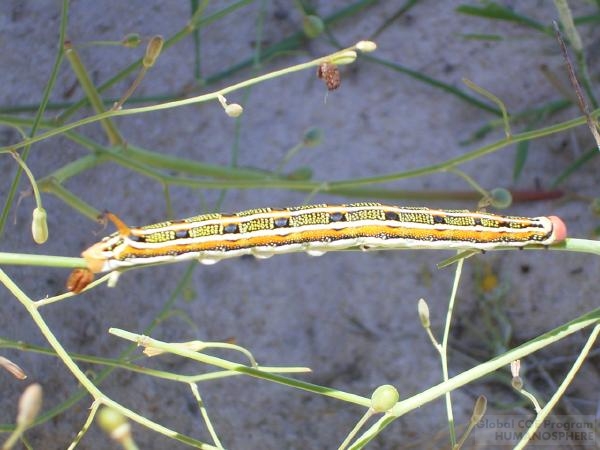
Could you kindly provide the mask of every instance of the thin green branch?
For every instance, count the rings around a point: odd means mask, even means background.
[[[262,50],[261,55],[262,61],[266,61],[279,54],[288,54],[299,49],[306,39],[306,36],[303,31],[299,31],[284,39]],[[377,3],[379,0],[359,0],[352,4],[339,10],[323,19],[326,29],[335,23],[341,20],[346,19],[366,8]],[[240,71],[253,66],[254,62],[254,57],[250,57],[216,74],[206,77],[205,82],[207,86],[223,79],[228,78]]]
[[[58,48],[56,56],[48,82],[45,87],[39,107],[36,113],[30,133],[30,137],[34,137],[44,114],[46,106],[58,75],[58,71],[62,61],[64,53],[64,47],[68,15],[69,0],[63,0],[59,31]],[[14,198],[22,173],[22,168],[19,167],[14,177],[5,200],[4,206],[0,215],[0,237],[3,233],[4,229],[11,208],[14,202]],[[29,155],[31,142],[23,146],[24,150],[21,155],[21,159],[26,162]]]
[[[409,412],[443,396],[447,392],[455,390],[473,381],[504,367],[509,366],[511,362],[524,357],[563,339],[572,334],[591,326],[597,325],[600,321],[600,307],[590,312],[581,316],[566,324],[556,328],[518,347],[462,373],[444,382],[430,388],[420,393],[401,401],[391,410],[368,429],[350,448],[354,450],[362,448],[373,439],[385,428],[398,418]]]
[[[405,67],[399,64],[395,63],[370,55],[364,55],[363,58],[368,61],[387,67],[430,85],[455,96],[478,108],[496,115],[501,116],[502,114],[500,110],[488,104],[483,102],[459,89],[451,85],[430,77],[422,73]]]
[[[206,373],[190,375],[184,375],[150,368],[142,366],[117,358],[109,358],[76,353],[70,353],[71,358],[75,361],[98,365],[125,370],[158,378],[188,384],[214,380],[234,376],[240,376],[244,374],[227,371],[217,371]],[[56,352],[49,348],[23,342],[24,341],[12,341],[0,338],[0,348],[7,349],[11,349],[53,357],[57,357]],[[310,372],[310,368],[304,367],[259,366],[257,370],[273,373],[305,373]],[[4,427],[0,424],[0,432],[9,431],[9,427]],[[36,302],[39,307],[44,300],[40,300]]]
[[[83,258],[63,257],[47,255],[40,255],[0,252],[0,265],[29,265],[49,267],[72,268],[83,268],[87,267]],[[548,247],[540,245],[530,245],[522,248],[526,250],[548,251],[547,250],[563,251],[594,254],[600,256],[600,241],[583,239],[569,238],[562,242],[554,244]],[[346,251],[363,251],[362,247],[352,247],[350,248],[340,249],[332,248],[329,252]],[[149,264],[137,267],[123,268],[121,272],[165,264],[166,263]],[[489,251],[496,251],[517,250],[521,248],[510,247],[497,247]],[[396,248],[377,249],[379,251],[408,250],[416,250],[411,248],[396,247]],[[453,250],[455,247],[448,247],[448,250]],[[305,250],[299,249],[295,252],[302,252]],[[456,258],[459,261],[463,258]]]
[[[251,367],[221,359],[213,356],[195,352],[168,343],[153,339],[147,336],[131,333],[127,331],[115,328],[110,328],[109,333],[121,338],[134,342],[141,346],[155,348],[163,351],[181,356],[188,359],[222,368],[233,372],[245,374],[250,376],[329,397],[363,406],[368,408],[371,403],[371,399],[353,394],[313,384],[271,373],[266,373],[262,371]]]
[[[119,404],[103,394],[99,389],[84,373],[71,358],[62,345],[50,329],[39,312],[34,302],[0,269],[0,281],[18,300],[27,311],[39,330],[64,364],[77,380],[94,399],[95,401],[116,409],[124,415],[136,422],[159,433],[198,448],[209,450],[215,450],[217,448],[176,432],[170,429],[150,420],[143,416]]]
[[[0,265],[34,266],[63,268],[86,268],[87,264],[83,258],[44,255],[24,254],[0,252]]]
[[[349,181],[330,182],[328,185],[329,190],[350,187],[355,187],[361,185],[389,182],[431,174],[481,157],[513,144],[555,134],[586,123],[586,117],[579,117],[558,124],[518,134],[514,134],[510,139],[503,139],[445,161],[420,168],[408,171],[392,173],[382,176],[361,178]],[[600,115],[600,108],[590,113],[594,117]]]
[[[215,180],[202,180],[164,175],[139,165],[116,153],[111,153],[111,158],[123,165],[138,171],[161,182],[176,185],[208,189],[239,188],[243,189],[258,188],[270,188],[287,189],[312,192],[316,190],[323,193],[346,195],[357,190],[359,186],[391,182],[440,172],[504,148],[512,144],[558,133],[585,123],[585,119],[581,117],[544,128],[513,135],[510,139],[503,139],[445,161],[420,168],[401,172],[396,172],[378,176],[327,182],[300,181],[272,178],[254,180],[244,179],[239,179],[223,181]],[[595,110],[593,115],[600,115],[600,110]],[[389,198],[403,198],[391,194]]]
[[[440,349],[443,377],[443,381],[446,382],[449,380],[448,362],[448,355],[450,331],[455,303],[461,276],[464,259],[460,259],[457,263],[452,289],[447,309],[443,338]],[[456,433],[452,408],[451,391],[445,393],[445,400],[447,419],[448,417],[450,441],[452,447],[456,444]]]
[[[90,219],[96,221],[102,212],[86,203],[74,194],[52,179],[45,179],[40,182],[39,185],[43,192],[51,193],[74,209]]]
[[[71,68],[75,74],[80,84],[95,112],[99,114],[106,112],[102,101],[98,92],[76,50],[69,41],[65,45],[64,53],[71,66]],[[100,123],[106,134],[111,145],[119,145],[123,143],[123,139],[114,122],[109,118],[103,118]]]
[[[556,391],[548,402],[536,416],[533,422],[521,440],[514,448],[516,450],[521,450],[529,443],[537,430],[544,422],[548,416],[554,409],[558,402],[572,382],[576,374],[585,361],[594,344],[600,333],[600,323],[593,329],[584,346],[573,365]]]
[[[238,90],[276,78],[292,73],[315,67],[326,61],[334,60],[337,55],[342,55],[356,48],[353,46],[346,49],[296,65],[272,72],[234,84],[214,92],[180,100],[172,101],[150,106],[117,110],[111,110],[88,117],[82,119],[50,130],[41,134],[7,147],[0,147],[0,151],[5,150],[22,148],[60,134],[78,127],[107,119],[107,118],[125,116],[174,108],[211,101],[216,101],[219,97]]]
[[[222,18],[236,10],[253,2],[255,0],[240,0],[208,16],[193,16],[194,21],[191,21],[184,27],[176,33],[170,38],[165,41],[163,48],[167,49],[186,37],[196,29],[214,22]],[[142,58],[141,58],[98,87],[97,91],[101,93],[124,79],[142,66]],[[57,117],[57,122],[62,123],[83,107],[87,105],[87,98],[84,98],[71,106]]]
[[[188,282],[197,264],[195,263],[190,263],[173,292],[165,302],[158,314],[144,330],[144,334],[149,334],[157,327],[172,308],[177,298],[181,296],[183,288]],[[38,417],[36,424],[44,423],[63,413],[88,396],[88,392],[84,388],[80,388],[63,402],[47,410]],[[107,367],[97,374],[93,381],[95,385],[99,385],[107,379],[114,370],[114,367]],[[136,345],[131,345],[121,352],[118,358],[120,360],[124,360],[136,349]],[[11,431],[15,427],[7,426],[0,426],[0,431]],[[38,307],[42,305],[42,300],[35,302]],[[67,295],[72,296],[69,292]]]
[[[527,16],[520,14],[511,8],[492,1],[488,1],[482,6],[461,5],[457,7],[455,11],[459,13],[492,20],[502,20],[516,23],[536,30],[548,35],[551,35],[551,28],[546,26],[539,22]]]
[[[506,138],[510,138],[511,132],[508,112],[504,103],[502,100],[491,92],[476,84],[467,78],[463,78],[463,82],[471,89],[483,96],[487,98],[496,104],[500,110],[502,114],[502,118],[504,125],[505,134]]]

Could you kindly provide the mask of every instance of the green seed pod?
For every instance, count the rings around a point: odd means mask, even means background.
[[[243,107],[236,103],[232,103],[234,104],[230,104],[225,107],[225,111],[228,116],[233,118],[237,117],[241,115],[243,111]]]
[[[32,230],[32,234],[34,241],[38,244],[42,244],[46,242],[49,234],[48,230],[47,219],[47,214],[44,208],[36,207],[33,211]]]
[[[393,407],[397,403],[399,399],[399,394],[395,387],[391,385],[382,385],[377,388],[373,393],[371,397],[371,407],[375,412],[379,413],[387,411]]]

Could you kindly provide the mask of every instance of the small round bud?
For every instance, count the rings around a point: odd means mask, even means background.
[[[428,306],[426,302],[422,297],[418,302],[418,312],[419,318],[423,327],[427,329],[428,328],[430,328],[430,319],[429,310]]]
[[[139,46],[141,42],[141,38],[139,34],[137,33],[130,33],[125,36],[121,41],[121,42],[124,47],[131,48],[135,48]]]
[[[144,67],[144,68],[148,69],[154,65],[156,60],[161,53],[164,42],[163,36],[158,35],[151,38],[146,49],[146,52],[142,62]]]
[[[348,50],[334,55],[330,62],[331,63],[337,65],[345,65],[353,63],[357,57],[357,53],[352,50]]]
[[[32,234],[34,241],[38,244],[42,244],[46,242],[48,238],[47,214],[44,208],[37,207],[33,210],[32,229]]]
[[[373,393],[371,397],[371,407],[374,411],[378,413],[387,411],[393,407],[397,403],[399,399],[399,394],[395,387],[391,385],[382,385],[377,388]]]
[[[315,15],[305,15],[303,21],[303,29],[304,33],[308,38],[313,39],[315,38],[323,32],[325,27],[323,20],[319,17]]]
[[[364,53],[374,52],[377,48],[376,42],[364,40],[366,41],[360,41],[355,45],[356,49]]]
[[[16,424],[21,427],[27,427],[33,423],[41,408],[42,404],[42,399],[43,393],[41,385],[37,383],[35,383],[28,386],[21,395],[18,406],[18,414],[16,420]]]
[[[102,407],[98,413],[96,419],[98,424],[103,430],[109,434],[111,433],[119,427],[127,422],[127,418],[122,414],[118,411],[112,408],[106,407]]]
[[[509,207],[512,203],[512,194],[507,189],[501,188],[495,188],[490,191],[490,202],[492,206],[498,209],[504,209]]]
[[[227,115],[234,118],[239,116],[241,115],[243,111],[243,107],[236,103],[232,103],[234,104],[230,104],[225,107],[225,111]]]
[[[306,147],[313,147],[318,145],[322,142],[323,133],[322,129],[316,127],[312,127],[305,131],[303,138],[303,145]]]

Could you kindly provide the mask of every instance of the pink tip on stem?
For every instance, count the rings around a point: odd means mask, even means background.
[[[549,219],[553,225],[553,230],[554,242],[559,242],[564,241],[567,237],[567,229],[566,225],[563,220],[556,216],[548,216]]]

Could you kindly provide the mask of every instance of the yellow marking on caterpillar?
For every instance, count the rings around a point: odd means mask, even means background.
[[[530,218],[526,217],[504,216],[483,212],[390,206],[377,203],[358,203],[345,205],[330,205],[324,204],[277,209],[273,208],[253,209],[232,214],[205,214],[178,221],[166,221],[141,227],[128,227],[113,214],[107,212],[106,217],[114,223],[118,230],[82,252],[89,270],[85,277],[74,273],[69,278],[68,289],[78,293],[91,281],[89,273],[112,272],[127,267],[195,259],[205,264],[212,264],[220,260],[248,254],[263,258],[282,253],[301,252],[317,255],[328,251],[359,247],[366,250],[404,248],[439,249],[470,249],[489,250],[501,247],[522,247],[532,244],[549,245],[566,239],[567,232],[565,223],[556,216]]]

